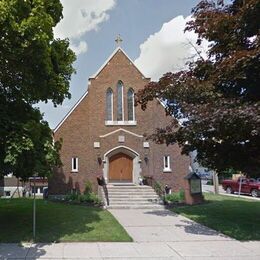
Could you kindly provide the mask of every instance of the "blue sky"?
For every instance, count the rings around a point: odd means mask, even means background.
[[[166,71],[175,71],[184,67],[187,60],[195,54],[189,42],[195,43],[196,35],[193,33],[183,34],[184,27],[192,8],[200,1],[196,0],[72,0],[61,0],[64,7],[64,18],[54,31],[56,37],[68,37],[71,42],[71,47],[77,54],[77,60],[74,65],[77,72],[72,78],[70,88],[72,99],[64,101],[63,105],[56,108],[53,107],[52,103],[38,105],[44,114],[44,119],[48,121],[51,128],[54,128],[70,109],[84,93],[87,89],[88,79],[91,75],[95,73],[110,55],[116,47],[115,38],[119,33],[123,40],[121,45],[128,55],[145,75],[155,80]]]

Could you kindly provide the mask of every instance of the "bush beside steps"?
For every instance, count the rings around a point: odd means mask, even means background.
[[[92,192],[87,194],[72,193],[65,196],[64,201],[73,204],[82,204],[94,206],[101,206],[103,205],[102,202],[95,193]]]
[[[171,207],[176,206],[180,206],[185,205],[185,195],[184,190],[181,189],[180,191],[176,192],[172,192],[171,194],[167,194],[163,196],[163,201],[166,206]]]

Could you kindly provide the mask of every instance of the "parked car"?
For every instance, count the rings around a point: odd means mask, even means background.
[[[241,178],[241,193],[250,194],[254,197],[260,196],[260,182],[252,181],[252,179]],[[223,189],[229,194],[236,192],[239,192],[240,180],[240,178],[236,180],[223,180],[222,185]]]

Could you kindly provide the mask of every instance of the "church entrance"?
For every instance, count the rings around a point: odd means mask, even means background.
[[[121,152],[114,155],[109,158],[109,182],[132,182],[133,180],[133,158],[128,155]]]

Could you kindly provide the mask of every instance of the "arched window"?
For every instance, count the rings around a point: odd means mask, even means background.
[[[134,121],[134,93],[133,89],[129,89],[127,93],[127,99],[128,115],[128,121]]]
[[[122,121],[124,120],[123,113],[123,85],[122,81],[118,81],[117,88],[117,121]]]
[[[109,88],[106,93],[106,120],[108,121],[112,121],[113,119],[113,92],[111,88]]]

